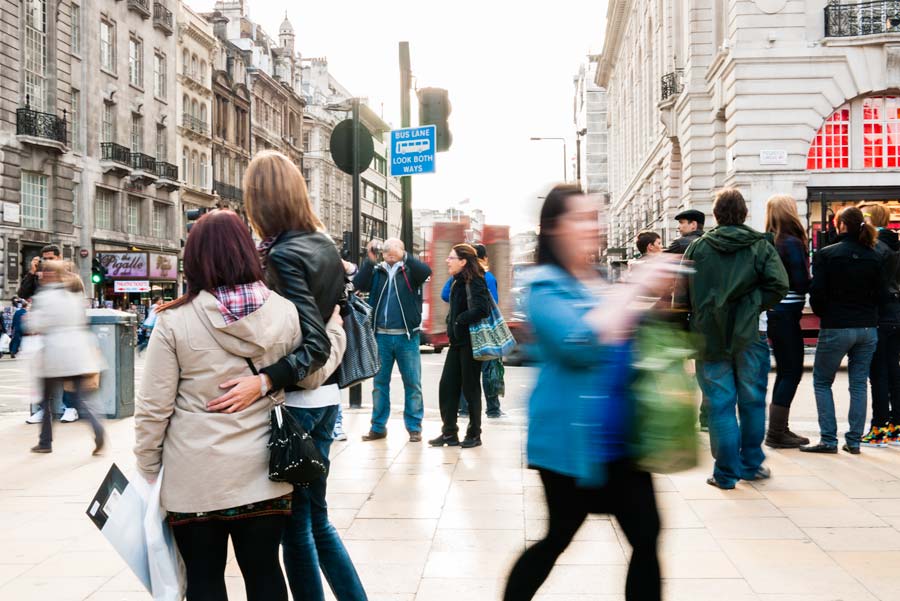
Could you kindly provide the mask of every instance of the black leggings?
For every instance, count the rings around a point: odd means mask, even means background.
[[[772,395],[772,403],[781,407],[790,408],[803,374],[804,368],[804,344],[801,323],[803,304],[797,303],[789,306],[780,305],[778,309],[767,313],[768,328],[767,334],[772,344],[772,349],[776,363],[776,375]]]
[[[657,554],[657,541],[660,525],[650,473],[638,471],[629,463],[618,462],[609,465],[608,481],[604,487],[597,489],[577,488],[575,478],[544,470],[539,471],[545,490],[549,513],[549,528],[545,538],[527,549],[511,570],[503,601],[524,601],[531,600],[550,573],[556,560],[567,547],[589,513],[608,513],[615,516],[633,549],[627,576],[625,595],[626,601],[660,601],[660,571]]]
[[[212,520],[173,526],[173,532],[187,571],[187,601],[227,601],[225,574],[228,539],[231,535],[235,555],[244,579],[247,601],[288,601],[287,589],[278,556],[282,534],[287,522],[287,516],[276,515],[227,520]]]
[[[479,438],[481,434],[481,373],[482,363],[474,359],[471,345],[451,345],[448,350],[439,386],[439,406],[443,424],[442,433],[446,436],[456,435],[458,431],[457,419],[461,392],[465,397],[468,405],[469,415],[466,438]]]

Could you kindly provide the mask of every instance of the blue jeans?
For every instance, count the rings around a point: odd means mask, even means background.
[[[837,446],[837,426],[832,386],[837,372],[844,357],[849,356],[848,371],[850,400],[849,415],[849,430],[846,435],[846,443],[851,447],[858,447],[865,427],[867,407],[867,383],[871,362],[877,346],[878,336],[876,327],[858,328],[820,329],[819,333],[813,371],[813,381],[822,444]]]
[[[495,396],[491,397],[485,395],[485,412],[488,417],[499,417],[501,414],[501,410],[499,397]],[[487,368],[491,363],[491,361],[484,361],[482,364],[482,388],[486,390],[486,374]],[[468,405],[463,394],[460,394],[460,413],[464,415],[468,413]]]
[[[408,432],[421,432],[424,408],[421,384],[421,360],[419,334],[415,333],[411,338],[404,335],[376,334],[381,366],[373,381],[373,413],[371,423],[372,432],[385,433],[390,415],[390,385],[394,362],[397,363],[404,386],[405,393],[404,422]]]
[[[761,447],[765,432],[766,390],[770,366],[769,349],[764,335],[729,360],[697,362],[697,376],[700,387],[709,405],[709,425],[711,449],[715,462],[713,475],[718,483],[730,487],[740,479],[752,479],[766,458]]]
[[[340,601],[366,601],[367,597],[354,565],[340,537],[328,518],[326,498],[327,475],[305,487],[294,487],[292,513],[282,541],[284,565],[294,601],[324,601],[324,592],[319,570],[324,574],[336,598]],[[327,466],[338,406],[309,409],[287,407],[289,411],[312,437]]]

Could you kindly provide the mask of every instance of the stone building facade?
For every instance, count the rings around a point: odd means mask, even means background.
[[[610,139],[611,236],[618,247],[631,245],[637,232],[647,228],[659,230],[667,243],[674,237],[674,214],[681,208],[697,208],[709,214],[715,190],[728,185],[740,188],[750,204],[750,224],[762,229],[766,199],[774,193],[792,193],[812,233],[843,203],[864,200],[888,200],[900,226],[900,111],[900,20],[889,1],[829,4],[822,0],[611,0],[604,47],[595,82],[609,91]]]
[[[3,41],[0,45],[0,200],[2,211],[0,222],[0,298],[9,300],[15,293],[24,271],[45,244],[59,244],[66,259],[76,259],[83,245],[79,235],[82,206],[78,202],[83,190],[77,183],[79,158],[85,151],[85,131],[84,112],[90,105],[88,91],[82,85],[83,60],[91,49],[90,36],[85,30],[87,19],[83,5],[65,0],[3,0],[0,4],[0,31]]]
[[[214,62],[217,57],[217,41],[213,33],[213,26],[182,2],[179,7],[176,95],[175,99],[178,104],[177,135],[177,151],[183,183],[181,194],[182,211],[204,207],[209,208],[216,206],[216,199],[213,193],[213,171],[212,166],[214,113],[212,84],[214,73]]]

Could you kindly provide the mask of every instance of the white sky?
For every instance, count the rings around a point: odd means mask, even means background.
[[[513,225],[514,232],[534,226],[542,194],[563,177],[561,141],[529,141],[532,136],[563,137],[568,138],[569,178],[574,180],[575,128],[573,121],[574,76],[588,53],[601,49],[607,3],[603,0],[560,0],[544,3],[503,0],[470,0],[411,2],[356,0],[302,2],[251,0],[249,16],[275,38],[286,11],[294,27],[299,51],[305,57],[326,56],[331,73],[356,96],[367,97],[376,114],[383,108],[384,119],[395,127],[400,126],[398,41],[409,41],[415,86],[448,88],[453,109],[449,122],[454,141],[450,151],[438,154],[435,174],[413,176],[413,207],[446,208],[470,197],[471,207],[485,210],[487,223]],[[216,0],[187,0],[191,7],[200,12],[211,10]],[[412,124],[417,125],[417,100],[412,98]]]

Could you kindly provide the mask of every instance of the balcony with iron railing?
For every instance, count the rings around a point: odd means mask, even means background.
[[[136,12],[144,19],[150,18],[151,14],[150,4],[150,0],[128,0],[128,9]]]
[[[156,159],[149,155],[141,153],[133,152],[130,154],[131,160],[131,165],[133,169],[150,173],[155,176],[156,170]]]
[[[29,99],[26,95],[26,106],[16,110],[16,134],[20,141],[36,145],[50,147],[64,153],[68,141],[66,110],[61,117],[55,115],[34,110],[30,106]]]
[[[900,33],[900,0],[879,0],[847,4],[830,3],[824,8],[825,28],[825,37],[850,37]]]
[[[165,7],[165,5],[159,2],[155,2],[153,8],[153,23],[155,27],[163,31],[170,36],[173,32],[173,13]]]
[[[178,166],[156,159],[155,172],[158,178],[155,184],[158,189],[171,191],[179,188],[180,184],[178,181]]]
[[[677,69],[674,71],[663,75],[661,79],[661,100],[664,101],[671,97],[678,95],[683,89],[683,69]]]
[[[103,142],[101,145],[101,166],[105,173],[112,173],[120,175],[125,175],[131,172],[131,153],[128,147],[112,142]]]
[[[182,123],[183,127],[192,131],[205,135],[209,135],[209,128],[206,122],[188,113],[183,113],[183,121]]]
[[[242,192],[241,188],[215,180],[213,182],[213,191],[217,193],[220,197],[240,201],[242,201]]]

